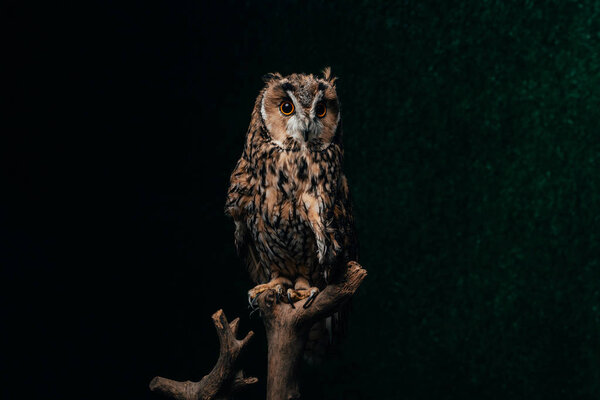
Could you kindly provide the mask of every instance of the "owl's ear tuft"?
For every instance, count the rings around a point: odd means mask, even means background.
[[[268,83],[272,81],[277,79],[281,79],[283,77],[277,72],[273,73],[268,73],[262,76],[262,80],[266,83]]]
[[[333,85],[335,84],[335,82],[338,78],[333,76],[331,69],[332,68],[328,66],[324,68],[323,72],[323,76],[325,80],[329,82]]]

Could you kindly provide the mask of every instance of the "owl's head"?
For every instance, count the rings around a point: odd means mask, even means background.
[[[340,108],[335,86],[336,79],[332,76],[330,68],[326,67],[321,77],[303,74],[294,74],[287,76],[283,76],[278,73],[267,74],[263,79],[266,85],[262,92],[262,96],[257,102],[264,125],[271,140],[280,147],[286,148],[305,146],[315,149],[324,149],[335,139],[340,121]]]

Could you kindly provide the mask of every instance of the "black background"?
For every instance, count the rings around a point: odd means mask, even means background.
[[[222,214],[228,178],[239,154],[263,73],[318,72],[329,64],[336,75],[343,108],[347,174],[353,195],[363,263],[370,273],[356,298],[350,332],[341,357],[304,369],[304,398],[509,399],[591,399],[600,397],[599,183],[600,5],[597,1],[491,2],[307,2],[282,0],[262,2],[85,2],[56,6],[8,2],[1,12],[7,17],[3,63],[8,118],[2,133],[5,187],[2,211],[3,397],[76,398],[159,398],[146,388],[153,375],[183,380],[201,378],[213,365],[219,348],[209,315],[221,307],[229,318],[242,317],[241,331],[254,330],[257,335],[241,363],[247,374],[259,376],[260,383],[239,398],[264,398],[266,354],[264,332],[258,319],[248,319],[245,292],[252,286],[233,248],[233,224]]]

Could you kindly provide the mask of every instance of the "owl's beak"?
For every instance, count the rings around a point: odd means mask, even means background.
[[[309,129],[304,129],[303,132],[304,141],[306,142],[308,141]]]

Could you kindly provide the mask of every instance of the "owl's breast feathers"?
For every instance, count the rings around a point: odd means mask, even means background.
[[[253,279],[258,282],[268,279],[271,269],[275,268],[292,269],[300,267],[326,271],[355,257],[356,242],[347,183],[341,170],[342,150],[337,144],[332,144],[322,151],[313,151],[305,149],[283,149],[273,144],[263,142],[260,146],[255,142],[251,149],[247,148],[232,174],[225,212],[234,219],[236,227],[235,238],[237,249],[246,259]]]

